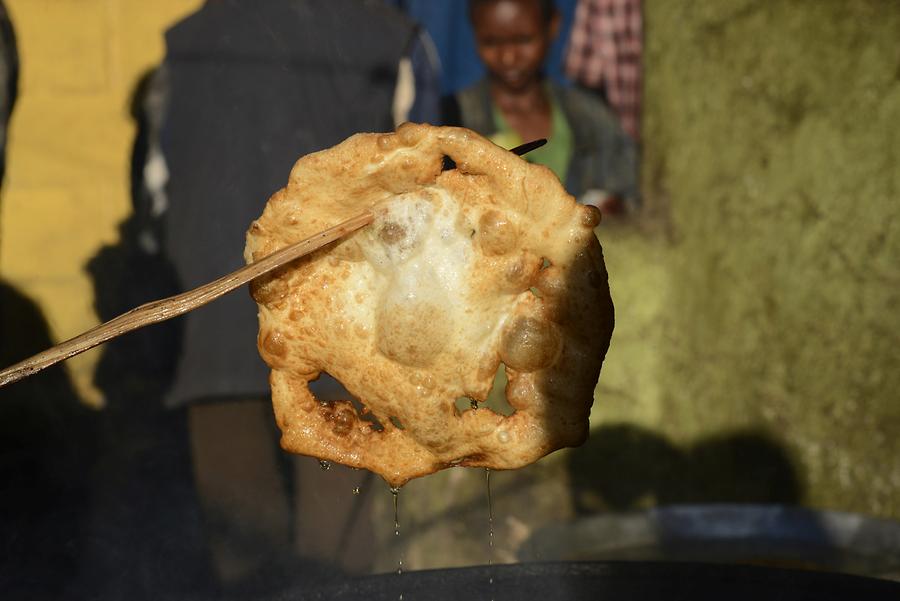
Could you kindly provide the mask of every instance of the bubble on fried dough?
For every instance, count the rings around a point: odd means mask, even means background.
[[[443,309],[435,304],[423,303],[393,303],[379,312],[376,324],[376,346],[383,355],[401,364],[412,367],[426,367],[444,350],[449,335],[450,325]]]
[[[506,331],[501,341],[500,352],[503,362],[512,369],[522,372],[532,372],[551,365],[557,357],[561,349],[561,338],[555,326],[549,322],[531,317],[518,317]]]
[[[409,123],[404,123],[397,128],[396,135],[404,146],[411,146],[418,142],[422,135],[421,130],[413,124]]]
[[[504,290],[515,292],[520,292],[530,288],[536,277],[540,268],[540,258],[534,255],[527,254],[523,254],[507,266],[504,275]]]
[[[592,205],[583,205],[582,216],[581,221],[582,225],[592,228],[596,227],[601,223],[602,215],[599,209]]]
[[[393,245],[398,243],[404,239],[407,235],[406,230],[401,224],[392,221],[388,221],[383,224],[379,231],[379,237],[381,241],[388,245]]]
[[[559,297],[564,295],[566,289],[566,285],[561,270],[553,268],[552,266],[548,266],[541,270],[538,278],[536,284],[537,289],[546,296]]]
[[[385,205],[377,216],[373,225],[366,233],[366,241],[362,243],[363,253],[373,266],[383,271],[392,270],[412,257],[418,252],[432,225],[434,210],[428,199],[415,195],[402,195]]]
[[[279,274],[277,271],[267,276],[263,276],[250,283],[251,296],[257,303],[266,304],[273,303],[284,298],[288,293],[288,285]]]
[[[386,134],[380,135],[377,139],[377,144],[378,148],[384,151],[392,150],[396,146],[398,141],[396,136],[392,134]]]
[[[482,251],[487,255],[500,255],[508,253],[515,248],[517,240],[517,234],[515,226],[506,215],[496,210],[491,210],[484,213],[479,220],[478,237]]]
[[[262,340],[261,347],[264,352],[273,357],[283,358],[287,352],[287,347],[284,335],[281,331],[273,329],[264,335]]]

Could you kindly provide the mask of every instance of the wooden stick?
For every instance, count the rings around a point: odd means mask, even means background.
[[[0,387],[7,385],[34,374],[45,368],[76,355],[124,334],[148,325],[161,322],[194,310],[283,265],[312,252],[370,223],[374,216],[367,212],[278,251],[216,280],[186,292],[142,305],[90,330],[10,367],[0,371]]]

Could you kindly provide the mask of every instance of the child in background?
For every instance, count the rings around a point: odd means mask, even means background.
[[[546,146],[527,154],[527,160],[550,167],[570,192],[581,201],[597,205],[605,213],[619,212],[623,205],[635,205],[637,198],[636,169],[636,152],[632,141],[622,130],[614,116],[600,100],[578,89],[560,86],[545,78],[542,67],[560,25],[560,16],[552,0],[470,0],[469,11],[479,55],[487,68],[487,77],[445,101],[444,120],[446,124],[463,126],[479,132],[506,149],[539,138],[548,138]]]

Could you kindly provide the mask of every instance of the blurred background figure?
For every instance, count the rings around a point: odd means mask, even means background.
[[[80,548],[85,539],[90,497],[88,482],[83,476],[89,471],[93,456],[91,415],[81,404],[62,365],[57,365],[29,379],[0,389],[0,591],[7,598],[57,598],[73,587],[78,577]],[[0,366],[11,365],[52,345],[47,319],[34,300],[0,277]],[[0,0],[0,185],[5,176],[7,137],[10,119],[18,96],[19,61],[15,30],[5,4]]]
[[[96,432],[94,416],[81,404],[63,365],[57,365],[22,381],[0,389],[0,551],[0,585],[4,598],[37,599],[63,598],[78,582],[91,508],[90,471],[95,455],[94,439]],[[53,345],[48,324],[39,306],[32,299],[0,279],[0,363],[5,366],[18,362]]]
[[[623,128],[636,142],[640,140],[641,94],[642,88],[642,36],[643,22],[641,0],[579,0],[576,11],[565,63],[565,72],[576,83],[594,91],[602,97],[618,117]]]
[[[212,586],[191,464],[186,423],[187,408],[168,409],[160,401],[171,387],[179,353],[183,322],[177,319],[139,330],[103,345],[93,380],[105,400],[104,410],[96,412],[98,456],[93,473],[90,536],[83,554],[83,579],[91,584],[91,592],[101,598],[151,599],[161,596],[192,595]],[[119,224],[117,242],[103,245],[89,261],[85,269],[93,283],[94,310],[101,321],[107,321],[140,305],[177,292],[180,288],[175,267],[159,247],[160,225],[154,217],[165,199],[161,184],[165,171],[158,145],[164,90],[151,85],[157,72],[154,68],[140,78],[131,98],[130,111],[137,130],[131,153],[131,188],[132,213]]]
[[[331,146],[359,131],[389,131],[405,120],[435,121],[438,113],[437,66],[428,55],[425,35],[408,17],[381,1],[345,0],[211,1],[166,31],[166,61],[148,80],[139,136],[147,148],[134,152],[144,160],[133,169],[144,177],[135,196],[135,246],[147,254],[160,253],[173,267],[177,291],[194,288],[241,266],[245,229],[261,213],[268,198],[285,184],[293,163],[301,156]],[[316,461],[282,454],[268,398],[268,369],[256,351],[257,308],[247,294],[236,293],[185,316],[170,386],[160,390],[166,407],[186,408],[193,469],[217,577],[225,586],[276,586],[281,579],[323,579],[330,568],[366,567],[337,556],[336,545],[369,561],[362,551],[366,528],[351,529],[358,541],[341,535],[346,521],[358,518],[350,492],[363,476],[348,469],[329,481],[344,494],[317,509],[309,506],[325,490],[306,490],[309,470],[321,471]],[[326,399],[345,394],[332,379],[322,376],[317,394]],[[159,288],[156,297],[173,293]]]
[[[633,142],[622,130],[615,117],[598,98],[574,88],[554,84],[545,76],[544,65],[551,45],[559,31],[561,17],[552,0],[472,0],[469,4],[469,14],[479,55],[487,68],[487,77],[449,98],[444,107],[445,123],[462,125],[488,136],[498,145],[509,148],[534,139],[547,138],[548,144],[528,154],[528,160],[547,166],[557,175],[571,194],[608,212],[615,212],[622,201],[634,204],[637,198],[636,154]]]
[[[147,212],[161,222],[161,246],[176,265],[183,288],[190,289],[243,264],[242,245],[247,225],[260,214],[268,196],[284,186],[293,163],[301,156],[335,144],[358,131],[389,131],[408,114],[395,116],[395,96],[401,77],[400,63],[414,45],[417,34],[414,24],[378,2],[343,0],[337,2],[280,0],[263,4],[238,0],[207,3],[202,9],[167,31],[167,58],[152,87],[165,89],[161,140],[164,163],[156,167],[166,191]],[[184,347],[167,403],[174,406],[189,400],[225,396],[238,397],[257,396],[268,390],[267,369],[248,340],[255,340],[257,326],[253,302],[236,294],[186,317]]]
[[[392,4],[400,8],[424,27],[428,32],[441,63],[441,90],[444,95],[451,94],[476,82],[485,76],[485,68],[477,53],[473,31],[470,23],[468,2],[460,0],[387,0]],[[576,6],[576,0],[556,0],[556,7],[560,14],[560,26],[559,35],[552,43],[545,65],[545,71],[548,78],[564,85],[569,81],[563,73],[563,61]]]

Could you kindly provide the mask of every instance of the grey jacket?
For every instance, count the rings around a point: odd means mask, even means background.
[[[167,54],[164,66],[166,95],[159,141],[168,173],[166,192],[158,217],[161,252],[174,264],[181,289],[190,289],[241,267],[246,228],[260,215],[269,196],[286,184],[291,167],[300,156],[333,145],[359,131],[390,131],[393,127],[392,106],[397,79],[397,66],[415,34],[415,24],[384,3],[372,0],[214,0],[167,31]],[[169,406],[207,399],[263,397],[268,394],[268,369],[256,352],[257,308],[246,291],[238,291],[183,317],[184,331],[173,382],[165,400]]]

